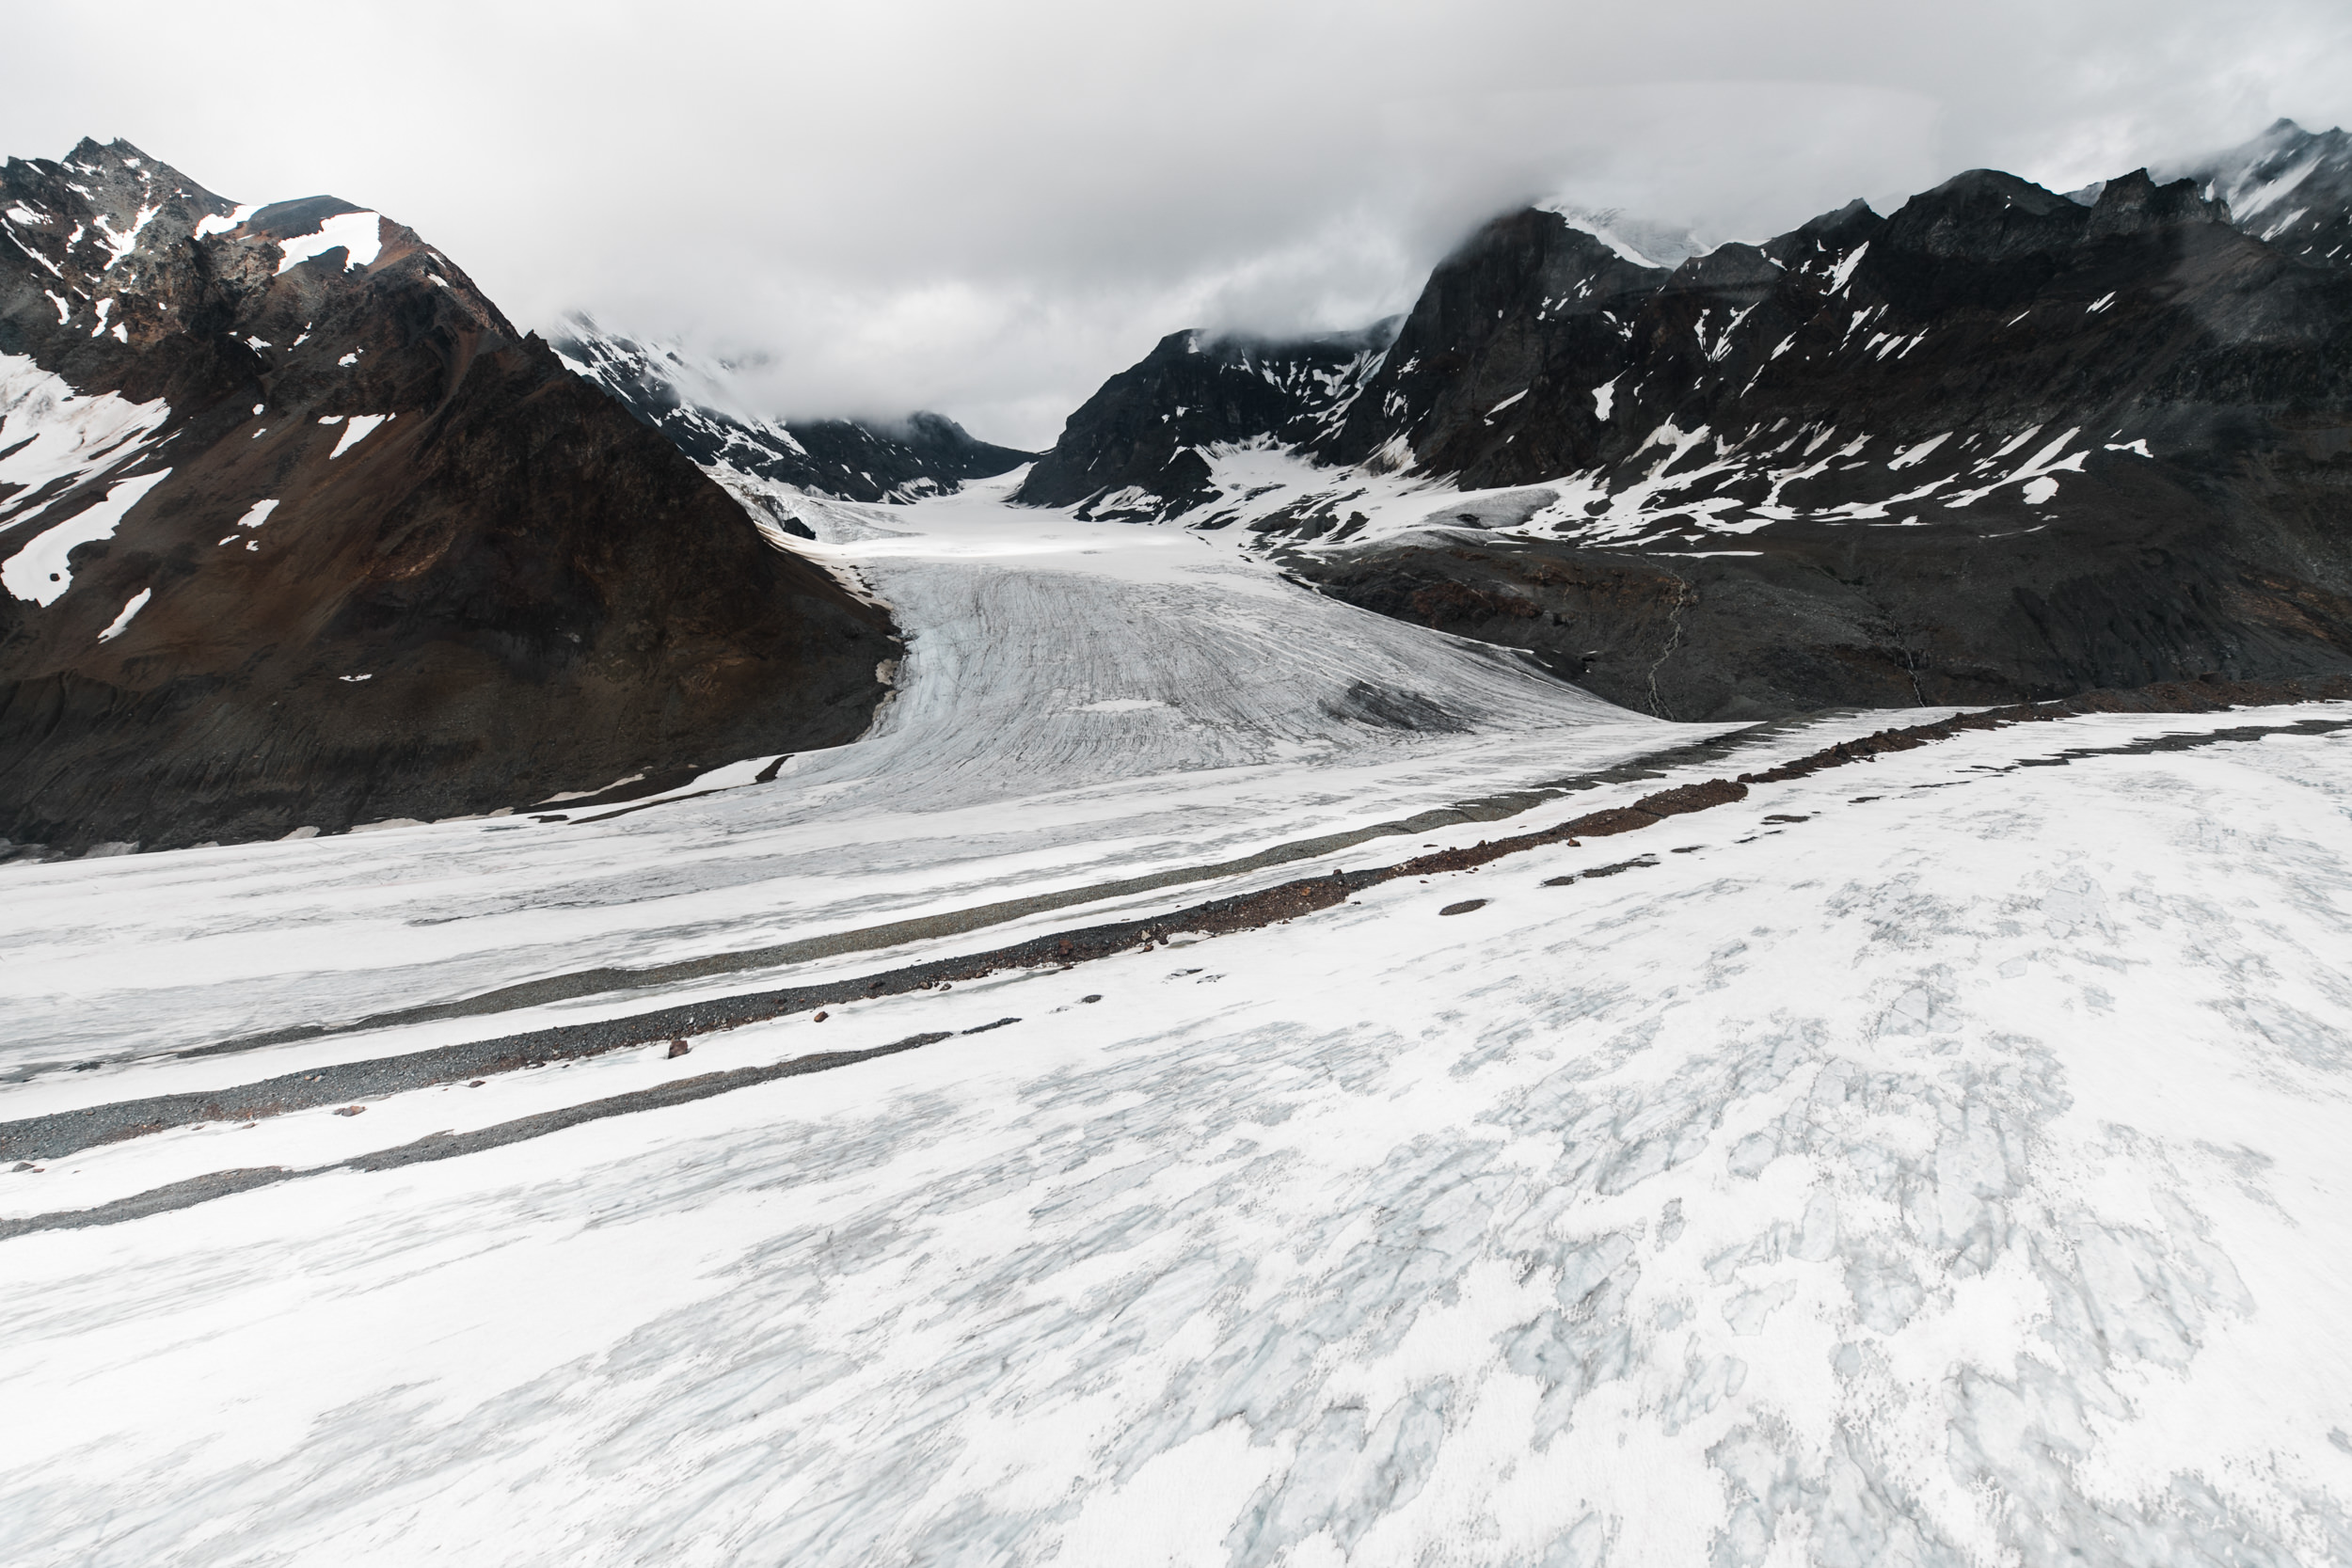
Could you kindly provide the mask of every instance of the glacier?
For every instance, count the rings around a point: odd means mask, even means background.
[[[2352,1560],[2352,1141],[2342,1135],[2352,1082],[2352,704],[2202,714],[2109,714],[1991,730],[1797,779],[1642,831],[1384,884],[1309,917],[782,1018],[700,1037],[240,1123],[210,1120],[28,1162],[0,1185],[0,1530],[22,1563],[2321,1563]],[[847,976],[1524,830],[1948,711],[1833,714],[1774,726],[1672,725],[1592,701],[1509,654],[1322,600],[1216,535],[1006,506],[1016,475],[905,508],[793,499],[814,556],[894,608],[910,643],[874,732],[850,747],[738,765],[654,799],[292,841],[0,868],[0,1122],[212,1087],[781,982]],[[907,1051],[566,1127],[564,1111],[723,1071],[936,1037]],[[553,1130],[459,1157],[355,1170],[351,1156],[542,1116]],[[732,953],[742,964],[641,986],[612,972]],[[215,1195],[139,1215],[135,1199],[212,1183]]]

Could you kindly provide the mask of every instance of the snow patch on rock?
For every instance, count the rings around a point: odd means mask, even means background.
[[[278,274],[341,246],[348,251],[347,267],[362,267],[372,264],[380,253],[383,218],[374,212],[339,214],[326,219],[315,232],[278,241],[282,257],[277,270]]]
[[[167,469],[116,482],[99,502],[45,530],[0,566],[0,586],[18,598],[47,606],[65,593],[72,581],[68,553],[78,545],[110,538],[128,511],[172,472]]]
[[[329,454],[330,459],[339,458],[353,447],[372,434],[379,427],[396,417],[396,415],[357,415],[351,417],[336,446]]]
[[[129,600],[115,620],[99,634],[97,641],[102,643],[111,641],[121,634],[133,619],[150,601],[152,595],[152,588],[141,590]]]

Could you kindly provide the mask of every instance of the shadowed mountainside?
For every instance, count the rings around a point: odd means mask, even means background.
[[[161,846],[523,806],[554,793],[853,738],[867,725],[897,643],[886,615],[810,562],[769,547],[738,504],[662,439],[510,325],[449,260],[397,222],[332,198],[238,208],[130,146],[84,142],[62,163],[10,161],[0,174],[0,835],[68,847],[111,840]]]

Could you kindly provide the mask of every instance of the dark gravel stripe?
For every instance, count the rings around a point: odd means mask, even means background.
[[[475,1153],[616,1116],[691,1102],[779,1079],[821,1071],[933,1044],[951,1037],[946,1031],[915,1035],[891,1044],[862,1051],[821,1053],[772,1065],[706,1073],[644,1089],[530,1116],[463,1133],[440,1133],[327,1165],[297,1170],[280,1166],[236,1169],[190,1179],[93,1208],[0,1220],[0,1241],[34,1232],[103,1226],[188,1208],[217,1197],[337,1169],[374,1172]]]
[[[329,1066],[226,1088],[119,1101],[0,1124],[0,1161],[52,1160],[87,1148],[197,1122],[238,1120],[344,1102],[725,1029],[827,1006],[926,990],[944,982],[969,981],[1007,969],[1063,965],[1132,950],[1176,929],[1233,931],[1343,902],[1348,891],[1380,878],[1363,875],[1291,882],[1261,893],[1214,901],[1151,920],[1120,922],[1052,936],[982,953],[916,964],[865,977],[739,994],[661,1008],[625,1018],[558,1026],[396,1055]]]
[[[961,935],[1030,915],[1324,858],[1381,837],[1415,835],[1462,824],[1507,819],[1583,789],[1662,776],[1663,771],[1724,758],[1827,716],[1749,726],[1714,738],[1643,754],[1619,765],[1516,791],[1483,797],[1359,829],[1286,843],[1233,860],[1175,868],[1073,889],[1031,895],[961,910],[643,968],[605,967],[542,977],[460,999],[382,1012],[345,1022],[284,1027],[187,1049],[181,1055],[197,1056],[237,1052],[315,1037],[506,1011],[618,990],[645,989]]]
[[[232,1169],[186,1180],[91,1208],[0,1220],[0,1241],[40,1231],[78,1228],[118,1223],[191,1207],[214,1198],[284,1181],[303,1173],[280,1166]]]
[[[1464,870],[1541,846],[1644,829],[1664,819],[1743,799],[1750,784],[1777,782],[1919,747],[1963,733],[2119,709],[2078,700],[1960,715],[1937,723],[1882,731],[1737,780],[1715,779],[1653,794],[1627,807],[1587,814],[1549,830],[1417,857],[1384,867],[1292,882],[1144,919],[1105,924],[972,955],[914,964],[858,979],[752,992],[659,1009],[631,1017],[566,1025],[291,1074],[232,1088],[119,1102],[0,1124],[0,1160],[54,1159],[85,1148],[198,1121],[239,1120],[371,1097],[746,1024],[829,1006],[905,993],[1010,969],[1066,966],[1147,946],[1178,930],[1216,935],[1261,927],[1342,904],[1351,894],[1392,879]],[[2113,752],[2133,753],[2256,738],[2273,733],[2322,733],[2352,726],[2352,721],[2308,720],[2288,726],[2252,726],[2131,743]]]
[[[468,1132],[434,1134],[395,1148],[345,1160],[339,1167],[363,1171],[380,1171],[482,1151],[617,1116],[687,1103],[776,1080],[832,1069],[927,1046],[953,1037],[949,1031],[917,1034],[893,1043],[862,1051],[824,1053],[770,1065],[705,1073],[644,1089],[537,1114]]]

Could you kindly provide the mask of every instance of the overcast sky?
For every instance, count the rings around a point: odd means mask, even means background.
[[[1407,306],[1428,266],[1484,215],[1549,195],[1758,239],[1861,194],[1882,210],[1966,166],[2000,166],[2058,188],[2244,140],[2280,115],[2320,130],[2352,118],[2352,7],[2344,0],[1446,0],[1440,3],[1186,0],[833,0],[833,4],[349,3],[234,4],[113,0],[12,11],[0,152],[57,158],[81,136],[125,137],[225,196],[254,201],[326,192],[389,213],[450,253],[520,323],[544,328],[567,308],[755,362],[755,393],[776,413],[946,411],[988,439],[1042,447],[1073,406],[1167,331],[1194,324],[1285,330],[1357,325]]]

